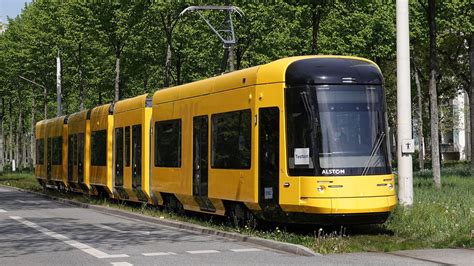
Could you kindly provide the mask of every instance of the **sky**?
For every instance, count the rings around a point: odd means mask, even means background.
[[[21,13],[22,8],[24,8],[25,4],[31,2],[31,0],[0,0],[0,21],[5,22],[3,23],[7,22],[7,17],[15,18],[17,15]]]

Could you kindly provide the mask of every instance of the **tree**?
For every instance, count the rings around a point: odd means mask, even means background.
[[[470,84],[469,93],[470,115],[470,138],[471,150],[470,148],[471,156],[470,154],[471,162],[471,168],[474,168],[474,33],[471,33],[471,35],[469,39],[469,57],[470,79]]]
[[[185,1],[180,1],[176,2],[166,2],[158,4],[154,4],[151,11],[156,12],[158,24],[161,30],[164,34],[166,43],[166,57],[164,66],[163,87],[169,87],[170,83],[171,75],[173,47],[173,35],[174,31],[179,19],[179,15],[184,8],[188,5]]]
[[[428,0],[428,9],[429,37],[429,56],[430,54],[429,61],[429,82],[431,123],[431,150],[433,177],[436,189],[441,189],[440,163],[439,142],[439,127],[438,125],[439,119],[438,98],[437,89],[438,63],[436,41],[436,11],[435,0]]]
[[[424,170],[424,161],[425,157],[424,155],[425,149],[423,129],[423,102],[421,89],[421,85],[419,75],[419,71],[416,64],[414,55],[413,57],[412,55],[412,65],[413,69],[412,70],[415,81],[415,83],[417,90],[416,89],[417,93],[416,92],[417,98],[417,117],[418,123],[417,128],[417,132],[419,139],[419,158],[418,156],[420,170]]]
[[[38,118],[50,118],[55,104],[54,97],[56,45],[61,49],[63,68],[62,77],[64,112],[68,114],[104,103],[170,86],[210,77],[219,72],[223,50],[220,42],[196,14],[178,19],[178,14],[193,1],[168,2],[146,1],[133,2],[120,0],[111,3],[53,2],[39,0],[27,5],[20,16],[9,20],[8,28],[0,35],[0,96],[6,100],[5,111],[2,116],[5,136],[2,150],[0,137],[0,150],[10,158],[10,151],[15,150],[15,135],[24,136]],[[235,48],[236,70],[266,63],[287,56],[311,54],[336,54],[360,56],[376,61],[384,74],[390,125],[395,128],[395,69],[395,6],[375,2],[339,1],[304,1],[296,4],[290,1],[272,3],[245,0],[234,2],[246,15],[234,21],[238,42]],[[435,76],[430,71],[430,43],[429,21],[425,18],[428,11],[423,2],[411,1],[411,19],[412,59],[415,64],[414,80],[418,76],[419,99],[430,97],[427,84],[434,82],[440,104],[454,97],[459,89],[467,91],[470,97],[471,110],[474,110],[474,88],[472,88],[473,42],[472,10],[469,1],[437,1],[434,40],[437,58]],[[19,87],[27,89],[21,91],[23,128],[19,128],[19,112],[16,93]],[[20,74],[45,86],[42,90],[17,80]],[[423,104],[418,121],[426,125],[430,113]],[[427,126],[417,135],[437,138],[438,133],[430,134]],[[211,21],[222,23],[222,16],[208,14]],[[8,107],[9,99],[13,99],[11,115]],[[43,110],[43,115],[35,114],[36,107]],[[218,5],[232,2],[227,0],[214,2]],[[438,143],[431,144],[437,151]],[[432,141],[426,141],[427,148]],[[470,118],[474,121],[474,111]]]
[[[135,26],[139,25],[138,22],[143,18],[145,11],[148,7],[150,3],[143,1],[136,2],[122,1],[99,4],[97,3],[90,4],[93,13],[98,19],[99,24],[97,28],[99,31],[97,35],[105,35],[111,51],[113,52],[115,59],[115,70],[114,93],[114,101],[118,101],[120,99],[121,79],[120,75],[121,71],[121,62],[122,52],[133,32],[141,30]]]

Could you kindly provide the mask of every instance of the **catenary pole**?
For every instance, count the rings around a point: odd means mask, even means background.
[[[412,137],[411,99],[410,61],[409,30],[409,5],[408,0],[396,0],[396,17],[397,39],[397,131],[397,147],[398,169],[398,194],[400,204],[404,206],[411,206],[413,203],[413,180],[412,157],[413,144]]]
[[[61,63],[59,51],[58,50],[58,55],[56,59],[57,67],[57,115],[58,117],[62,115],[62,100],[61,81]]]

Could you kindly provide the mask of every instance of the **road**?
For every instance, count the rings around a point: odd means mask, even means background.
[[[105,214],[92,210],[61,203],[40,196],[3,187],[0,187],[0,265],[115,265],[119,266],[136,265],[201,265],[205,264],[226,265],[293,265],[366,264],[388,265],[411,264],[468,264],[474,262],[474,250],[456,250],[410,251],[395,253],[360,253],[307,257],[299,256],[229,239],[186,231],[163,225],[149,223],[128,218]],[[435,259],[431,253],[439,255]]]

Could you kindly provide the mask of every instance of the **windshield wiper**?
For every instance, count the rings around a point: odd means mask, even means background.
[[[377,139],[376,142],[371,151],[370,156],[366,162],[363,170],[361,175],[363,176],[367,175],[368,172],[373,162],[373,160],[375,157],[375,156],[380,148],[382,143],[385,136],[385,132],[382,132]]]

